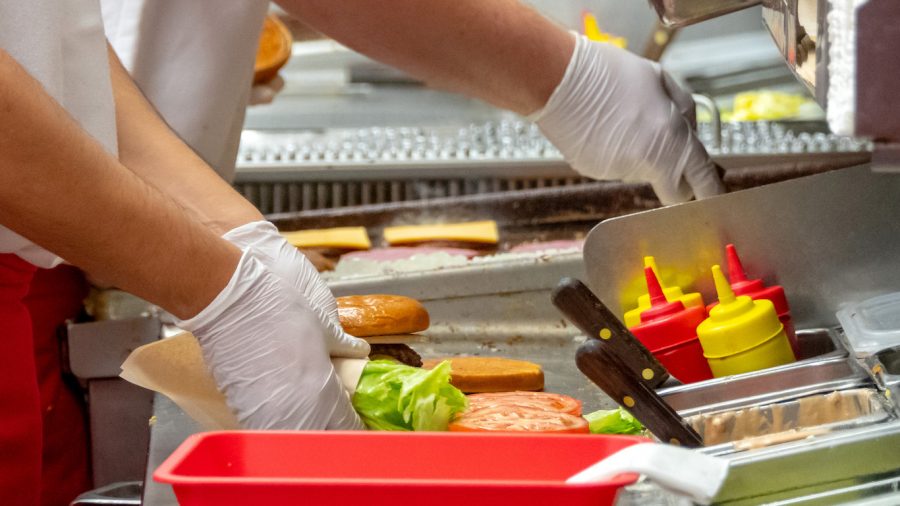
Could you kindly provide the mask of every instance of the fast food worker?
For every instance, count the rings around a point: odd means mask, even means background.
[[[693,132],[694,102],[658,65],[617,48],[574,36],[516,0],[473,0],[275,0],[281,8],[318,31],[363,54],[403,70],[435,87],[460,92],[532,118],[578,172],[592,178],[650,182],[662,202],[668,204],[721,193],[722,185],[705,150]],[[101,0],[108,38],[148,99],[188,144],[228,179],[232,177],[260,30],[269,0]]]
[[[47,405],[44,384],[60,385],[58,366],[37,362],[31,353],[48,348],[38,328],[50,328],[61,311],[48,312],[28,301],[32,280],[63,260],[97,277],[168,309],[198,338],[217,382],[241,422],[249,428],[358,428],[360,424],[330,366],[328,355],[364,356],[368,346],[339,331],[332,297],[307,260],[293,248],[161,121],[104,43],[97,0],[34,0],[0,5],[0,139],[0,318],[7,347],[0,366],[4,379],[0,386],[0,504],[54,504],[53,489],[73,490],[64,471],[47,469],[60,459],[62,428],[47,417],[58,405]],[[321,31],[358,50],[399,67],[439,87],[456,90],[532,117],[578,171],[599,179],[648,180],[665,203],[716,194],[722,187],[691,127],[689,98],[658,67],[618,50],[576,38],[514,1],[440,0],[430,1],[332,2],[323,0],[284,2],[283,6]],[[236,131],[233,122],[217,115],[229,109],[242,115],[265,1],[150,1],[140,9],[141,23],[160,35],[149,52],[139,41],[130,54],[136,76],[156,75],[161,81],[140,83],[164,114],[173,115],[165,97],[191,96],[186,90],[200,91],[182,109],[199,111],[190,129]],[[168,118],[211,164],[224,167],[214,150],[194,141],[174,117]],[[202,48],[203,59],[171,60],[176,46],[193,59]],[[60,280],[50,274],[44,290],[52,292]],[[44,481],[59,480],[40,490],[43,464]],[[192,23],[178,24],[179,12]],[[236,139],[221,152],[235,151]]]
[[[67,504],[85,483],[84,474],[76,469],[72,478],[59,463],[76,464],[60,456],[80,441],[63,439],[67,429],[49,414],[62,404],[56,391],[62,388],[59,365],[35,354],[51,348],[42,332],[59,313],[26,301],[37,269],[57,266],[63,259],[98,278],[136,294],[170,311],[198,340],[217,383],[240,422],[248,428],[353,429],[363,428],[329,360],[329,355],[367,356],[368,345],[339,331],[334,299],[307,260],[283,240],[269,223],[171,132],[142,96],[106,45],[98,0],[33,0],[0,3],[0,268],[0,470],[0,505]],[[78,425],[80,416],[65,421]]]

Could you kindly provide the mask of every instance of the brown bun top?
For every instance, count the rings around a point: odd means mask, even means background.
[[[337,297],[339,319],[341,324],[346,332],[357,337],[363,337],[413,333],[426,330],[430,323],[428,312],[417,300],[408,297],[393,295],[364,295],[358,296]]]
[[[268,15],[265,19],[257,50],[254,68],[254,85],[270,81],[276,77],[280,68],[286,64],[290,57],[293,39],[287,27],[275,15]]]
[[[451,384],[465,393],[505,392],[518,390],[533,391],[542,390],[544,385],[544,375],[540,365],[526,361],[497,357],[464,356],[460,357],[429,359],[424,360],[423,368],[431,369],[444,360],[449,360],[451,364]]]

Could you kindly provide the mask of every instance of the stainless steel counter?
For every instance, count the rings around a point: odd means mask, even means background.
[[[147,506],[178,506],[177,501],[170,485],[158,483],[152,479],[152,475],[155,470],[188,436],[201,430],[198,424],[191,419],[176,405],[168,398],[160,394],[155,394],[153,410],[154,422],[151,427],[149,449],[146,474],[144,483],[142,503]]]

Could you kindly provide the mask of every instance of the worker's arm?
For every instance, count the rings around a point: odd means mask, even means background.
[[[573,37],[561,28],[516,0],[276,0],[278,4],[316,29],[359,52],[405,71],[431,85],[483,99],[497,106],[523,114],[530,114],[543,107],[562,78],[574,47]]]
[[[185,215],[172,201],[126,169],[79,126],[12,57],[0,49],[0,109],[3,119],[0,123],[0,223],[84,270],[163,307],[184,318],[194,315],[213,300],[232,276],[240,256],[240,251]]]
[[[305,300],[324,326],[326,344],[331,355],[360,358],[369,355],[368,343],[344,332],[338,321],[336,301],[310,261],[289,244],[272,224],[265,221],[260,212],[223,180],[166,125],[131,79],[113,51],[108,48],[113,88],[116,106],[119,158],[124,166],[141,179],[159,189],[209,229],[243,250],[254,249],[266,267],[296,290],[295,298]]]
[[[347,429],[362,428],[328,357],[330,343],[310,306],[287,284],[267,269],[253,251],[241,251],[195,220],[156,189],[124,167],[78,125],[12,57],[0,49],[0,209],[0,223],[85,270],[165,308],[181,319],[180,326],[195,333],[213,377],[243,427],[259,429]]]
[[[362,53],[399,68],[434,86],[460,92],[521,114],[536,114],[532,118],[576,171],[596,179],[616,179],[650,182],[664,204],[721,193],[723,188],[711,160],[692,130],[693,102],[690,95],[678,87],[657,65],[617,48],[575,37],[516,0],[277,0],[280,5],[321,32]]]
[[[182,207],[217,234],[221,235],[237,226],[262,219],[260,212],[215,173],[213,169],[176,135],[162,119],[135,84],[112,49],[108,48],[112,83],[116,105],[119,159],[129,170],[173,199]]]

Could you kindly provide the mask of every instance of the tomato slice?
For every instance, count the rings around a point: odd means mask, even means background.
[[[500,406],[496,407],[485,407],[457,415],[454,421],[450,423],[449,430],[453,432],[481,432],[488,431],[511,432],[533,432],[562,434],[567,433],[589,433],[588,421],[580,417],[561,412],[544,409],[538,409],[513,406]]]
[[[544,392],[515,391],[513,392],[505,392],[474,394],[467,396],[470,411],[488,407],[511,406],[544,410],[549,410],[566,413],[575,416],[582,416],[582,402],[576,399],[566,395]]]

